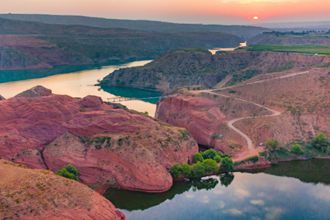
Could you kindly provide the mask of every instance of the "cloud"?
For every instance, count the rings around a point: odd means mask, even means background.
[[[235,208],[231,208],[233,209],[229,209],[224,212],[224,213],[234,216],[242,216],[243,214],[243,212],[242,211]]]
[[[262,206],[266,203],[262,200],[251,200],[250,203],[257,206]]]
[[[281,217],[284,212],[285,211],[281,208],[277,207],[272,207],[270,208],[266,208],[266,213],[265,220],[274,220],[281,219]]]
[[[236,188],[234,192],[236,196],[240,199],[244,199],[250,196],[250,192],[242,188]]]
[[[299,1],[297,0],[221,0],[222,3],[232,3],[245,4],[262,3],[296,3]]]

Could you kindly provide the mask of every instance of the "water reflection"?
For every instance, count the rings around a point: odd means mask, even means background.
[[[164,193],[155,194],[149,193],[136,192],[132,192],[124,190],[118,190],[110,189],[106,192],[105,196],[110,200],[111,200],[116,207],[130,211],[137,210],[144,210],[158,205],[167,200],[171,200],[177,195],[179,195],[189,190],[196,191],[204,189],[206,190],[210,190],[215,188],[219,182],[219,178],[213,177],[203,178],[203,179],[199,181],[181,182],[176,183],[170,190]]]
[[[128,88],[122,87],[110,87],[102,86],[102,89],[107,92],[116,96],[122,97],[126,97],[131,98],[141,99],[146,102],[154,104],[156,104],[159,100],[158,96],[159,98],[161,95],[161,93],[159,92],[141,89]]]
[[[263,172],[278,176],[284,176],[297,178],[303,182],[310,183],[322,183],[330,186],[330,163],[328,160],[314,159],[315,160],[301,161],[296,161],[286,162],[273,166]]]
[[[107,197],[120,209],[124,212],[129,219],[190,219],[287,219],[328,219],[328,211],[330,208],[330,185],[327,185],[330,180],[328,169],[330,164],[329,160],[310,161],[276,166],[262,173],[250,174],[252,173],[234,173],[235,177],[232,175],[225,175],[208,177],[199,182],[178,183],[168,192],[160,194],[153,194],[135,193],[124,191],[109,191]],[[314,175],[315,171],[320,174]],[[306,176],[305,172],[310,174]],[[307,180],[303,183],[301,180]]]
[[[6,98],[12,97],[21,92],[38,85],[41,85],[50,89],[56,94],[68,95],[74,97],[84,97],[88,95],[95,95],[100,97],[104,100],[118,96],[125,96],[132,97],[131,94],[136,94],[133,97],[140,98],[147,96],[150,97],[151,93],[144,90],[134,89],[116,88],[110,89],[106,91],[102,90],[99,86],[95,86],[98,82],[100,80],[110,73],[118,69],[139,66],[143,66],[151,61],[139,61],[121,65],[112,66],[108,66],[97,69],[86,70],[75,72],[44,77],[44,78],[31,79],[4,83],[0,83],[0,94]],[[148,112],[149,116],[154,116],[156,107],[151,101],[148,102],[140,100],[136,100],[132,101],[126,101],[121,103],[131,109],[142,112]],[[34,73],[35,75],[44,76]],[[154,93],[151,95],[159,95]],[[114,94],[110,93],[114,91]]]

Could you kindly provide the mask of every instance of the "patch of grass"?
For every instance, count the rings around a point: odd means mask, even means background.
[[[253,46],[249,46],[248,49],[250,51],[262,51],[281,52],[292,52],[296,53],[313,54],[325,55],[330,56],[330,47],[325,46],[311,45],[251,45]]]
[[[188,131],[186,129],[182,129],[181,131],[180,129],[180,132],[182,139],[186,140],[189,139],[190,135]]]

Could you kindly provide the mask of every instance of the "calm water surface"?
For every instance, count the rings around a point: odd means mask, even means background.
[[[125,213],[129,220],[169,220],[173,219],[180,220],[190,220],[231,219],[272,220],[281,219],[304,220],[317,220],[330,219],[330,160],[311,160],[286,163],[275,166],[263,172],[254,174],[248,173],[235,173],[234,176],[214,176],[206,178],[198,182],[178,183],[168,192],[160,194],[148,194],[114,190],[109,190],[106,195],[115,205]]]
[[[118,69],[123,68],[139,66],[143,66],[151,61],[138,61],[122,65],[107,66],[100,69],[86,70],[77,72],[55,75],[42,78],[18,81],[6,83],[0,83],[0,94],[6,98],[12,97],[21,92],[38,85],[41,85],[50,89],[56,94],[69,95],[75,97],[84,97],[88,95],[93,95],[100,96],[105,101],[109,98],[120,96],[123,97],[135,97],[139,98],[159,96],[159,93],[136,89],[124,88],[106,88],[107,91],[101,90],[99,86],[95,86],[96,83],[110,73]],[[142,112],[148,112],[149,116],[154,116],[156,107],[154,103],[158,100],[148,100],[148,102],[138,100],[140,101],[125,101],[121,103],[129,108]]]

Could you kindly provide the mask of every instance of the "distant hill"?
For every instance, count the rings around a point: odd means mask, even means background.
[[[137,30],[118,28],[102,28],[78,25],[59,25],[13,20],[0,18],[0,82],[31,78],[42,77],[42,76],[105,65],[116,64],[138,60],[154,59],[161,54],[174,49],[192,47],[208,49],[214,47],[232,47],[237,46],[242,39],[232,34],[217,32],[149,32]]]
[[[278,31],[274,31],[272,32],[266,32],[255,37],[251,39],[250,38],[249,44],[253,44],[253,45],[257,44],[262,45],[292,45],[290,46],[297,45],[309,45],[318,46],[316,45],[323,46],[330,46],[330,31],[328,32],[316,32],[312,31],[298,32],[294,32],[288,31],[290,32]]]
[[[266,28],[277,30],[280,31],[308,31],[312,30],[321,31],[330,30],[330,20],[328,21],[319,21],[299,22],[295,22],[275,23],[265,23],[259,25]]]
[[[233,52],[219,53],[212,55],[207,50],[185,49],[183,50],[178,50],[167,53],[144,66],[117,70],[110,74],[101,81],[101,85],[104,89],[115,86],[124,87],[131,87],[143,89],[155,90],[164,93],[172,93],[179,89],[187,87],[196,88],[214,88],[218,87],[222,84],[232,85],[249,79],[257,75],[273,72],[279,72],[288,70],[310,68],[314,66],[327,66],[330,62],[330,57],[326,56],[316,56],[305,54],[283,52],[273,52],[269,50],[259,51],[250,51],[245,49],[237,50]]]
[[[214,25],[192,24],[184,24],[165,22],[156,21],[138,20],[129,20],[111,19],[91,17],[79,16],[55,15],[31,14],[0,14],[0,17],[9,19],[38,22],[52,24],[75,25],[83,25],[95,27],[108,28],[122,28],[146,31],[167,32],[173,33],[174,32],[222,32],[236,35],[246,40],[254,36],[267,30],[266,28],[257,27],[251,26],[227,25]]]

